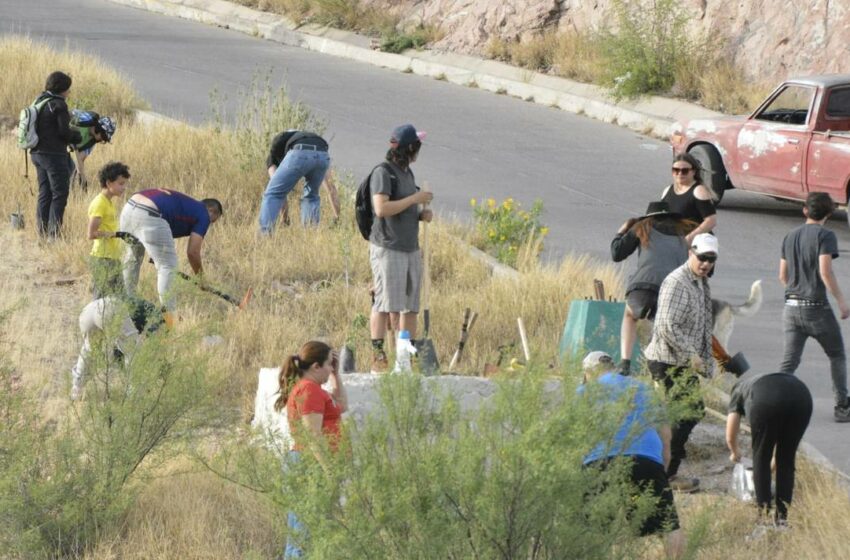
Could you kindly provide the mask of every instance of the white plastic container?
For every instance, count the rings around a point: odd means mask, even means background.
[[[405,330],[399,331],[396,347],[396,358],[393,373],[412,373],[412,356],[416,354],[416,349],[411,341],[409,331]]]

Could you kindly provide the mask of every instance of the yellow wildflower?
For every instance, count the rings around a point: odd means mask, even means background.
[[[542,236],[546,236],[548,234],[549,230],[549,228],[547,227],[543,227],[540,229],[540,233]]]
[[[493,230],[491,228],[488,232],[489,237],[491,238],[495,238],[496,234],[497,233]]]
[[[473,199],[470,199],[470,203],[471,207],[475,207],[477,203],[476,199],[475,198],[471,198]]]
[[[489,198],[487,201],[487,204],[489,208],[494,208],[496,204],[496,202],[493,198]]]
[[[512,198],[508,198],[503,201],[503,206],[506,210],[510,210],[512,207],[513,203],[513,199]]]

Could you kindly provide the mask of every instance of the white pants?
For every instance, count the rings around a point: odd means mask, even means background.
[[[86,376],[89,358],[91,353],[91,336],[102,333],[106,340],[113,343],[104,345],[111,358],[112,349],[116,347],[124,354],[125,358],[129,356],[139,342],[139,334],[125,306],[120,299],[114,296],[108,296],[93,301],[86,305],[79,316],[79,323],[80,331],[83,337],[83,344],[76,364],[72,370],[73,386],[77,389],[81,388]]]
[[[124,284],[129,295],[134,296],[138,282],[140,268],[144,258],[145,249],[149,253],[157,269],[157,286],[160,302],[169,312],[174,310],[175,302],[171,290],[173,279],[178,263],[174,240],[168,223],[160,217],[153,216],[143,209],[126,204],[121,212],[120,221],[120,229],[134,235],[141,242],[142,246],[128,244],[123,260],[123,267]]]

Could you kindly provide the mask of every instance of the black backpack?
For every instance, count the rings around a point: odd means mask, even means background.
[[[357,190],[355,200],[355,219],[358,227],[363,238],[368,241],[370,237],[374,220],[374,211],[372,205],[372,199],[370,185],[371,178],[374,171],[380,167],[384,168],[390,174],[392,195],[396,193],[398,185],[398,180],[391,167],[387,162],[383,162],[375,167],[361,183]]]

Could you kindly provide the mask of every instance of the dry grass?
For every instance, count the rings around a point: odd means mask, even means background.
[[[591,33],[565,32],[547,32],[518,41],[506,41],[494,36],[487,44],[485,51],[489,57],[531,70],[548,73],[583,82],[605,85],[610,73],[607,68],[608,63],[600,38]],[[694,55],[680,59],[675,71],[676,81],[669,94],[699,103],[707,108],[730,114],[741,114],[750,112],[764,99],[774,85],[749,79],[738,66],[733,63],[725,50],[708,44],[700,44],[693,49]]]
[[[95,110],[102,114],[123,118],[129,116],[134,109],[142,108],[146,105],[136,94],[129,79],[119,74],[92,56],[67,49],[58,52],[27,37],[4,36],[0,41],[0,65],[7,79],[0,80],[0,114],[17,116],[20,110],[30,104],[43,89],[46,77],[51,71],[60,70],[70,74],[73,80],[71,94],[68,100],[70,106]]]
[[[326,220],[318,229],[283,228],[271,239],[256,238],[256,216],[265,179],[260,160],[255,170],[221,154],[234,153],[236,140],[232,132],[162,125],[151,128],[127,125],[113,145],[99,147],[90,158],[91,170],[112,159],[124,160],[132,171],[131,191],[154,186],[172,187],[197,196],[218,196],[224,203],[226,217],[212,228],[204,249],[210,281],[236,294],[253,285],[256,295],[249,309],[238,314],[219,301],[185,286],[179,297],[180,330],[192,328],[223,336],[225,343],[209,349],[216,379],[228,379],[218,389],[223,414],[236,425],[251,406],[258,367],[275,365],[307,338],[322,336],[338,346],[350,335],[348,327],[355,314],[369,312],[367,246],[353,230],[351,190],[344,202],[343,225],[333,226]],[[516,317],[523,316],[536,360],[553,361],[570,300],[590,294],[592,278],[603,278],[611,293],[619,293],[623,285],[612,267],[581,256],[568,257],[557,269],[526,264],[518,280],[494,280],[450,233],[459,226],[439,223],[432,229],[433,263],[432,329],[439,354],[446,363],[458,336],[462,308],[469,306],[482,314],[467,347],[465,371],[474,373],[496,358],[498,345],[517,340]],[[84,239],[85,209],[92,195],[73,191],[68,207],[66,241],[39,247],[30,220],[24,233],[0,232],[4,258],[0,263],[0,310],[18,305],[5,324],[11,336],[8,357],[26,384],[40,391],[47,416],[60,423],[67,408],[68,372],[77,351],[76,315],[87,299],[85,258],[90,244]],[[204,474],[164,476],[149,485],[128,513],[117,533],[105,539],[86,557],[99,560],[123,558],[270,558],[280,550],[280,520],[260,497]],[[794,531],[745,545],[744,538],[752,526],[753,509],[722,496],[708,495],[678,498],[684,524],[693,533],[704,531],[697,558],[838,558],[844,554],[849,505],[846,490],[831,477],[803,463],[799,471],[797,492],[792,514]],[[4,216],[22,204],[29,221],[35,201],[21,175],[20,155],[9,136],[0,139],[0,210]],[[364,330],[355,334],[361,368],[368,362],[367,334]],[[145,266],[141,291],[154,298],[151,266]],[[52,281],[66,276],[80,279],[72,286],[58,286]],[[649,547],[647,557],[657,557],[657,547]],[[347,266],[351,283],[344,283]],[[0,61],[9,56],[0,48]],[[57,64],[48,58],[45,68]]]

